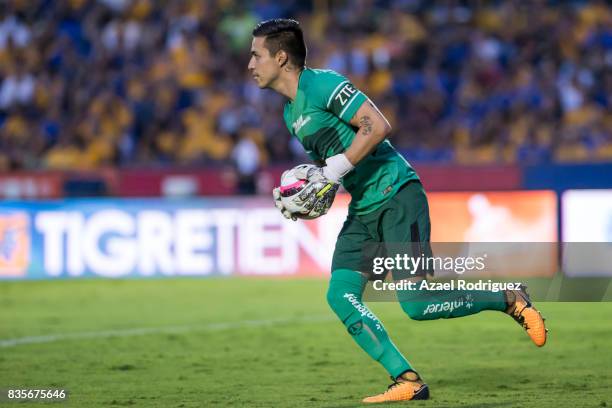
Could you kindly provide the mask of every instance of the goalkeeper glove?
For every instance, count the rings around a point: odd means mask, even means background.
[[[291,220],[295,221],[297,220],[297,216],[286,209],[282,203],[281,198],[280,187],[277,187],[273,189],[273,196],[276,208],[278,208],[281,212],[284,217]]]

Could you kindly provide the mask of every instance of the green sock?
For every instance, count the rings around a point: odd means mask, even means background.
[[[507,307],[505,296],[503,291],[495,292],[476,290],[459,290],[437,291],[397,291],[398,299],[403,310],[411,318],[417,320],[433,320],[443,318],[456,318],[475,314],[485,310],[490,310],[505,311]]]
[[[390,339],[384,327],[378,318],[361,302],[363,290],[368,279],[356,271],[345,269],[333,270],[327,295],[327,299],[330,306],[345,326],[348,332],[360,347],[372,358],[382,364],[389,374],[395,378],[407,370],[412,370],[411,366]]]

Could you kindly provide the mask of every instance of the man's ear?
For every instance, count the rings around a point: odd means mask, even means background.
[[[285,66],[289,61],[288,54],[283,50],[279,50],[276,55],[276,58],[277,62],[281,68]]]

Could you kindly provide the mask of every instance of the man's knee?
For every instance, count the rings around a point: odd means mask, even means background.
[[[419,302],[409,301],[404,301],[400,303],[402,309],[411,319],[416,320],[425,320],[423,313],[423,303]]]
[[[327,294],[327,301],[329,305],[334,312],[339,315],[344,314],[354,308],[352,306],[352,302],[360,302],[360,296],[357,294],[335,285],[330,285]]]

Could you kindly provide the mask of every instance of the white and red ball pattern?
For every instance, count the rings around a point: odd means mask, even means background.
[[[281,201],[285,208],[292,213],[299,214],[307,214],[308,210],[296,204],[294,198],[302,192],[309,182],[307,180],[299,179],[295,176],[295,172],[296,168],[293,168],[284,172],[281,177],[280,189]]]

